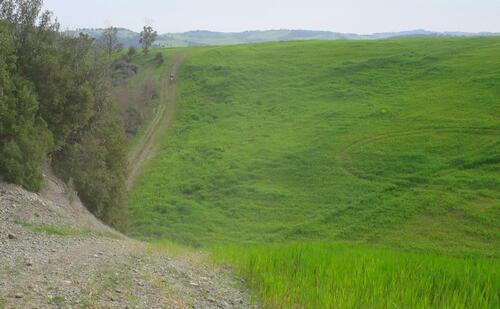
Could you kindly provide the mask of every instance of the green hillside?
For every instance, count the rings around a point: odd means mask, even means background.
[[[192,50],[180,77],[178,98],[182,113],[172,131],[165,136],[161,154],[150,163],[131,196],[132,235],[164,237],[195,245],[224,242],[253,243],[293,240],[361,240],[407,247],[498,254],[500,209],[499,204],[499,117],[500,38],[475,38],[470,39],[408,39],[367,42],[301,42],[198,49]]]
[[[417,36],[447,36],[451,37],[458,36],[484,36],[499,35],[494,33],[439,32],[428,31],[420,29],[416,30],[396,32],[375,33],[366,35],[351,33],[343,33],[327,31],[295,30],[279,29],[281,30],[248,31],[240,32],[217,32],[200,30],[180,33],[171,33],[160,35],[156,44],[161,47],[182,46],[230,45],[237,44],[271,42],[305,40],[365,40],[395,38]]]
[[[267,307],[321,308],[336,307],[407,308],[492,308],[498,306],[500,229],[500,121],[500,37],[485,38],[421,38],[374,41],[298,42],[187,49],[188,56],[177,79],[179,114],[172,128],[163,135],[159,153],[147,166],[130,195],[130,235],[148,239],[165,238],[185,244],[210,248],[218,262],[231,264],[243,276]]]
[[[499,33],[484,32],[477,33],[467,32],[438,32],[422,30],[423,29],[397,32],[389,32],[369,34],[365,35],[352,33],[343,33],[327,31],[299,30],[293,30],[281,29],[279,30],[273,30],[233,32],[218,32],[202,30],[198,30],[178,33],[170,33],[160,34],[154,44],[156,47],[180,47],[199,46],[228,45],[254,43],[305,40],[368,40],[419,36],[436,37],[442,36],[451,37],[497,36]],[[140,47],[140,33],[124,28],[117,28],[117,40],[125,47],[133,46]],[[75,37],[81,32],[93,38],[100,38],[104,32],[104,28],[82,28],[84,29],[68,30],[64,32],[67,35]]]

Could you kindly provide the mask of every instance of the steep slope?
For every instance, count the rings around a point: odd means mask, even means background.
[[[355,240],[407,248],[444,251],[456,254],[475,253],[498,255],[498,156],[499,150],[498,103],[499,38],[426,38],[349,42],[302,42],[248,45],[194,49],[180,72],[178,103],[182,111],[166,139],[160,141],[160,154],[147,167],[130,196],[133,215],[132,234],[145,237],[163,237],[198,245],[221,243],[252,243],[315,240]]]
[[[16,186],[0,182],[0,308],[59,308],[64,307],[105,308],[245,308],[249,306],[247,295],[235,288],[235,284],[226,272],[203,263],[204,258],[199,253],[189,252],[174,257],[167,249],[132,240],[111,229],[93,217],[82,205],[77,197],[52,175],[47,175],[47,187],[39,194],[30,193]]]
[[[230,264],[245,277],[264,305],[273,308],[498,308],[500,239],[499,235],[500,133],[499,121],[500,39],[496,38],[426,38],[349,42],[304,42],[246,45],[194,49],[181,68],[177,101],[181,111],[168,134],[161,138],[158,153],[146,167],[129,195],[132,218],[131,233],[138,237],[163,238],[210,248],[222,262]]]

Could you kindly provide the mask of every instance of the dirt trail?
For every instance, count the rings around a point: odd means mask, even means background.
[[[175,117],[177,109],[176,102],[176,83],[175,78],[172,82],[169,77],[171,73],[177,78],[177,72],[185,57],[182,53],[181,55],[176,55],[169,65],[167,69],[163,74],[161,82],[160,103],[157,111],[154,117],[149,124],[143,137],[130,152],[128,158],[128,167],[129,171],[127,181],[127,188],[131,189],[145,164],[155,153],[157,145],[157,140],[161,133],[165,131],[170,125]]]

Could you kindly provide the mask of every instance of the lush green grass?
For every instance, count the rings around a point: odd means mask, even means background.
[[[234,265],[236,270],[247,279],[250,286],[260,294],[264,307],[277,308],[461,308],[499,308],[500,275],[497,261],[486,258],[460,258],[421,253],[399,252],[393,250],[372,248],[360,245],[340,244],[302,244],[285,246],[267,245],[245,249],[224,247],[214,255],[217,260]]]
[[[192,49],[179,79],[179,103],[182,111],[172,130],[164,137],[160,155],[149,164],[129,198],[132,215],[131,234],[135,236],[165,238],[196,245],[211,243],[254,243],[297,240],[362,240],[402,247],[437,249],[441,251],[498,253],[499,243],[499,124],[500,38],[443,39],[409,39],[363,42],[298,42]]]
[[[163,138],[159,155],[149,163],[130,196],[131,223],[129,231],[134,236],[144,238],[164,238],[190,245],[216,247],[216,259],[233,265],[249,282],[263,302],[270,307],[389,307],[482,308],[498,307],[500,235],[500,121],[500,38],[415,38],[364,42],[295,42],[191,49],[178,81],[179,118]],[[355,241],[356,245],[306,244],[310,241],[339,241]]]

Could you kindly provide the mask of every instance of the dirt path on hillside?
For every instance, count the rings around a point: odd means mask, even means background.
[[[162,132],[168,129],[175,117],[177,109],[176,102],[176,80],[172,81],[169,79],[171,73],[177,78],[178,69],[186,56],[182,54],[176,55],[169,65],[167,69],[163,74],[161,82],[160,103],[157,111],[154,117],[149,124],[144,135],[134,148],[129,152],[128,161],[128,170],[127,187],[130,191],[142,169],[148,160],[151,159],[157,149],[157,141]]]

